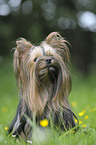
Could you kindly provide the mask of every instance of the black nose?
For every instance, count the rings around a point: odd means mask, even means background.
[[[49,57],[47,60],[46,58],[46,63],[49,64],[51,63],[51,59]]]

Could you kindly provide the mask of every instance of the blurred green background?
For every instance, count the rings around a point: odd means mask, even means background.
[[[63,36],[71,43],[72,47],[70,50],[72,55],[72,60],[77,69],[78,69],[84,73],[87,73],[95,69],[96,65],[96,0],[0,0],[0,61],[1,65],[5,56],[9,56],[13,53],[11,53],[11,49],[16,45],[15,43],[16,39],[20,37],[24,37],[25,38],[33,43],[38,43],[46,37],[49,33],[53,31],[57,31]]]
[[[13,59],[13,53],[12,48],[16,47],[16,41],[19,37],[23,37],[30,41],[34,44],[40,43],[49,33],[53,31],[57,31],[71,43],[72,47],[70,48],[71,54],[72,72],[73,88],[69,98],[70,103],[74,112],[78,115],[78,113],[85,109],[89,117],[85,124],[93,127],[96,134],[96,73],[96,0],[0,0],[0,124],[3,124],[2,130],[6,127],[14,116],[18,102],[18,90],[16,87],[16,81],[14,75],[12,63]],[[93,112],[91,114],[90,112],[93,108]],[[83,121],[84,119],[79,118]],[[75,107],[74,105],[75,102]]]

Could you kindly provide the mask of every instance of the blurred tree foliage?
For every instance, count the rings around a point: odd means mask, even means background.
[[[91,67],[95,67],[96,57],[96,0],[0,0],[0,57],[9,55],[10,52],[12,48],[16,45],[15,43],[16,39],[20,37],[24,37],[25,38],[33,43],[37,43],[37,44],[46,37],[49,33],[53,31],[57,31],[62,35],[71,43],[72,47],[70,50],[72,55],[72,59],[75,63],[77,67],[78,68],[83,71],[86,72],[90,71]]]

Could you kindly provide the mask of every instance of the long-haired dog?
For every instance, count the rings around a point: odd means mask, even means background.
[[[20,100],[15,117],[12,122],[9,128],[9,133],[11,133],[17,137],[20,135],[21,136],[25,135],[24,136],[26,137],[31,136],[32,132],[32,128],[28,122],[28,119],[24,115],[28,116],[32,121],[33,117],[33,113],[35,112],[36,116],[36,121],[39,125],[40,120],[46,119],[50,121],[49,116],[51,115],[53,123],[56,125],[54,126],[59,126],[61,129],[65,131],[71,128],[76,126],[74,119],[74,115],[76,117],[72,111],[68,102],[68,96],[71,90],[71,79],[69,71],[69,57],[70,55],[68,45],[69,47],[69,44],[60,34],[56,32],[51,32],[47,37],[40,45],[36,46],[33,45],[29,42],[22,38],[17,41],[16,40],[17,46],[16,50],[15,48],[14,57],[14,71],[16,76],[17,82],[19,88],[19,92]]]

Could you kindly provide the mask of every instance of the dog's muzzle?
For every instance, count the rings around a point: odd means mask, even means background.
[[[59,63],[58,62],[55,58],[49,57],[47,55],[46,59],[40,59],[37,61],[36,70],[36,76],[37,80],[42,81],[46,79],[47,81],[49,77],[50,80],[52,84],[53,82],[53,84],[57,82],[55,81],[57,81],[60,69]]]
[[[57,80],[58,74],[58,67],[54,65],[52,61],[54,61],[50,58],[47,58],[46,61],[46,66],[48,69],[48,74],[51,81],[53,83]]]

